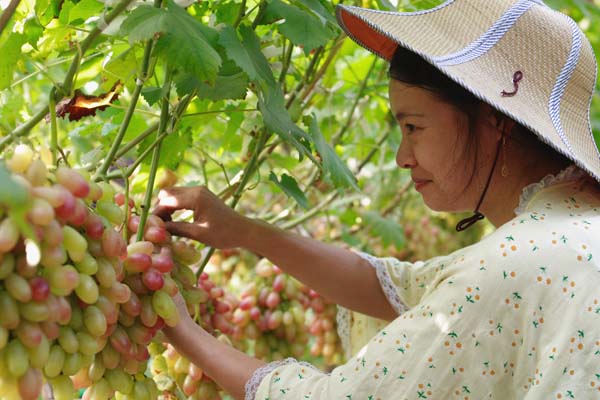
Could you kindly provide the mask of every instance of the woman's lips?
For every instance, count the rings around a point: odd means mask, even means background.
[[[414,180],[415,190],[420,191],[420,189],[424,187],[426,185],[432,181],[426,180]]]

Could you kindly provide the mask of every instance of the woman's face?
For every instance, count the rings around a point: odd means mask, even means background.
[[[392,79],[390,83],[390,97],[391,109],[399,124],[402,132],[402,141],[397,153],[396,161],[400,167],[410,169],[412,179],[416,190],[420,192],[427,206],[436,211],[463,211],[475,209],[491,166],[486,166],[493,154],[497,142],[490,142],[495,135],[479,135],[480,139],[486,136],[490,139],[482,139],[477,149],[467,149],[469,138],[469,121],[467,115],[441,99],[432,92],[422,88],[405,84]],[[473,174],[475,152],[478,152],[478,163]],[[480,134],[481,124],[477,123],[476,128]]]

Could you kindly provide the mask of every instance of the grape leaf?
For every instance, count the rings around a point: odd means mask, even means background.
[[[309,209],[310,205],[308,200],[303,192],[299,187],[296,180],[293,177],[286,174],[281,174],[281,180],[278,179],[276,174],[272,170],[269,176],[269,180],[273,182],[278,187],[288,196],[294,199],[301,207],[305,209]]]
[[[266,127],[277,134],[285,141],[293,145],[299,152],[300,158],[307,156],[318,164],[310,152],[310,137],[293,122],[285,106],[284,97],[280,85],[276,82],[267,60],[261,51],[260,41],[253,30],[247,26],[243,25],[238,28],[242,38],[241,42],[232,26],[223,29],[219,43],[224,46],[228,57],[232,59],[249,77],[253,81],[257,84],[260,89],[257,94],[258,100],[258,108],[262,115]]]
[[[13,32],[2,46],[0,46],[0,53],[3,57],[0,57],[0,90],[9,87],[13,80],[13,74],[21,55],[21,48],[28,38],[23,34]]]
[[[147,40],[157,37],[156,50],[173,67],[183,69],[193,74],[199,79],[211,83],[215,81],[220,64],[222,59],[210,43],[217,40],[218,34],[210,28],[204,26],[172,1],[169,1],[167,10],[143,5],[136,8],[123,23],[121,28],[124,33],[129,35],[130,43],[143,40]]]
[[[322,166],[327,178],[337,187],[351,187],[357,190],[359,190],[354,176],[345,163],[342,161],[334,150],[327,142],[323,136],[319,128],[316,117],[313,115],[308,124],[309,126],[309,133],[322,160]]]
[[[383,217],[378,213],[373,211],[369,211],[363,214],[363,218],[366,224],[374,235],[380,237],[385,245],[393,244],[398,248],[402,247],[405,243],[403,231],[403,227],[395,221]]]
[[[276,21],[283,20],[283,22],[276,25],[278,30],[295,44],[303,47],[305,54],[307,54],[314,49],[325,44],[336,35],[336,31],[332,29],[316,16],[309,12],[301,9],[295,6],[284,3],[280,0],[271,0],[267,6],[263,22],[267,22],[272,23]]]
[[[257,82],[263,87],[274,87],[276,82],[271,69],[269,63],[262,53],[259,40],[252,29],[244,25],[239,27],[243,40],[242,42],[238,37],[236,30],[231,26],[226,26],[221,32],[219,42],[225,49],[227,56],[237,64],[248,76],[253,81]]]
[[[25,22],[23,30],[24,33],[27,37],[27,41],[33,48],[37,50],[37,43],[44,33],[44,29],[35,18],[30,18]]]
[[[217,75],[215,82],[213,86],[207,84],[199,80],[193,75],[185,73],[177,74],[174,80],[177,90],[178,95],[181,96],[192,92],[193,90],[198,89],[198,97],[205,98],[213,101],[217,101],[227,99],[244,99],[247,93],[248,79],[247,75],[243,72],[239,72],[231,75]]]
[[[160,87],[145,87],[143,88],[142,89],[141,94],[149,105],[151,105],[151,106],[155,104],[164,96],[165,92],[164,88]]]
[[[175,170],[183,159],[184,154],[186,150],[192,147],[192,137],[190,129],[181,129],[168,135],[163,141],[161,145],[161,151],[160,164],[170,169]]]
[[[80,24],[89,18],[97,15],[101,13],[104,8],[104,4],[96,0],[81,0],[71,8],[68,14],[68,24]]]
[[[335,17],[333,8],[330,2],[315,0],[300,0],[294,3],[298,4],[298,3],[307,8],[317,16],[321,20],[323,24],[328,23],[337,30],[337,21]]]

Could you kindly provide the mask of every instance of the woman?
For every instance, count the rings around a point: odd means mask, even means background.
[[[168,222],[169,231],[221,248],[242,247],[262,255],[309,286],[348,309],[391,321],[345,364],[326,375],[307,364],[291,360],[267,365],[215,340],[193,322],[180,302],[181,324],[165,331],[173,345],[237,399],[481,399],[598,398],[600,394],[600,263],[600,158],[589,127],[589,106],[597,71],[591,47],[572,20],[534,0],[451,0],[434,9],[416,13],[389,13],[350,7],[338,7],[338,20],[349,36],[368,49],[391,62],[390,103],[404,135],[397,156],[398,166],[409,169],[416,188],[431,209],[449,211],[475,210],[473,217],[460,222],[456,230],[465,229],[485,215],[498,229],[477,244],[451,254],[415,264],[351,252],[296,235],[235,213],[205,188],[176,188],[160,193],[157,214],[166,218],[177,209],[194,209],[195,223]]]

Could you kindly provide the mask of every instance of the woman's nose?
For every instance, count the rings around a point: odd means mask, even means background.
[[[398,149],[396,156],[396,162],[399,167],[408,169],[412,168],[416,166],[416,160],[413,153],[409,140],[403,139]]]

